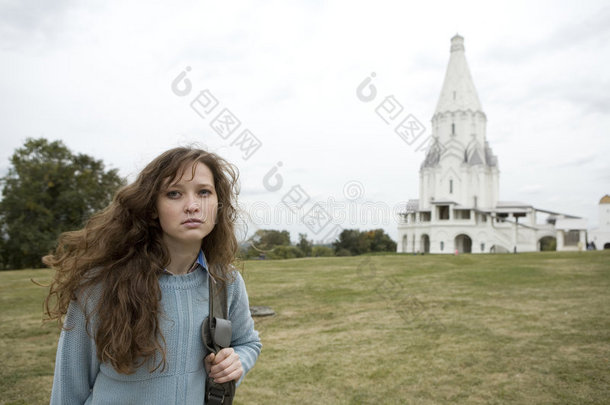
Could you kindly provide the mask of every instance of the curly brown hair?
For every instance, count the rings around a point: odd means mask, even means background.
[[[163,231],[156,214],[156,198],[166,185],[182,177],[190,164],[194,173],[196,163],[204,163],[212,172],[218,199],[218,211],[214,228],[202,241],[201,247],[206,257],[210,273],[216,280],[226,283],[232,280],[231,264],[235,261],[238,247],[234,226],[237,218],[238,168],[216,154],[192,147],[178,147],[165,152],[148,164],[133,183],[119,190],[108,207],[90,218],[83,229],[61,234],[55,252],[43,258],[43,262],[56,270],[44,303],[44,311],[48,318],[57,320],[60,325],[71,301],[79,299],[83,302],[89,300],[81,294],[100,287],[101,293],[92,311],[85,310],[88,332],[92,316],[95,316],[94,338],[97,348],[97,357],[102,362],[108,362],[120,373],[129,374],[148,360],[152,360],[152,371],[166,366],[165,340],[161,332],[159,319],[161,294],[158,278],[169,263],[170,255],[162,240]],[[160,352],[161,358],[157,365],[156,358]]]

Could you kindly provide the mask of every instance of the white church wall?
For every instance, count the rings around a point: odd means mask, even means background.
[[[608,203],[601,203],[599,204],[598,213],[598,223],[599,221],[598,229],[601,230],[606,230],[610,231],[610,204]]]
[[[595,229],[589,232],[589,242],[594,242],[596,250],[603,250],[605,246],[610,246],[610,231],[599,229]]]
[[[600,200],[598,210],[598,227],[589,231],[588,243],[593,242],[596,250],[610,249],[610,202],[608,202],[608,196],[606,195]]]

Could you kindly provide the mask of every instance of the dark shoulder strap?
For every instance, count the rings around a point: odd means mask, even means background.
[[[209,293],[211,298],[209,302],[210,302],[210,313],[215,317],[226,319],[228,318],[227,299],[227,290],[224,284],[218,285],[222,283],[214,281],[210,276],[209,281]]]
[[[209,316],[204,321],[202,327],[202,339],[204,344],[209,352],[216,353],[222,349],[230,346],[232,334],[231,322],[228,318],[228,304],[227,289],[225,283],[216,282],[210,277],[208,277],[209,293]],[[209,376],[206,381],[206,394],[205,403],[211,405],[231,405],[235,394],[235,380],[221,384],[215,383]]]
[[[209,318],[208,318],[212,341],[215,353],[222,349],[230,346],[232,334],[231,322],[228,320],[227,295],[227,290],[225,284],[217,282],[210,278],[209,281]]]

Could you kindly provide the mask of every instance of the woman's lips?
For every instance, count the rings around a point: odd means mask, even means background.
[[[197,227],[203,223],[200,219],[192,218],[191,218],[182,222],[182,224],[188,227]]]

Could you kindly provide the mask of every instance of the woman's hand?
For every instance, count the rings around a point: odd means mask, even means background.
[[[212,377],[216,383],[222,383],[234,380],[238,380],[243,374],[243,368],[238,354],[234,350],[233,348],[226,348],[219,351],[216,355],[212,353],[207,356],[204,360],[204,363],[208,376]]]

